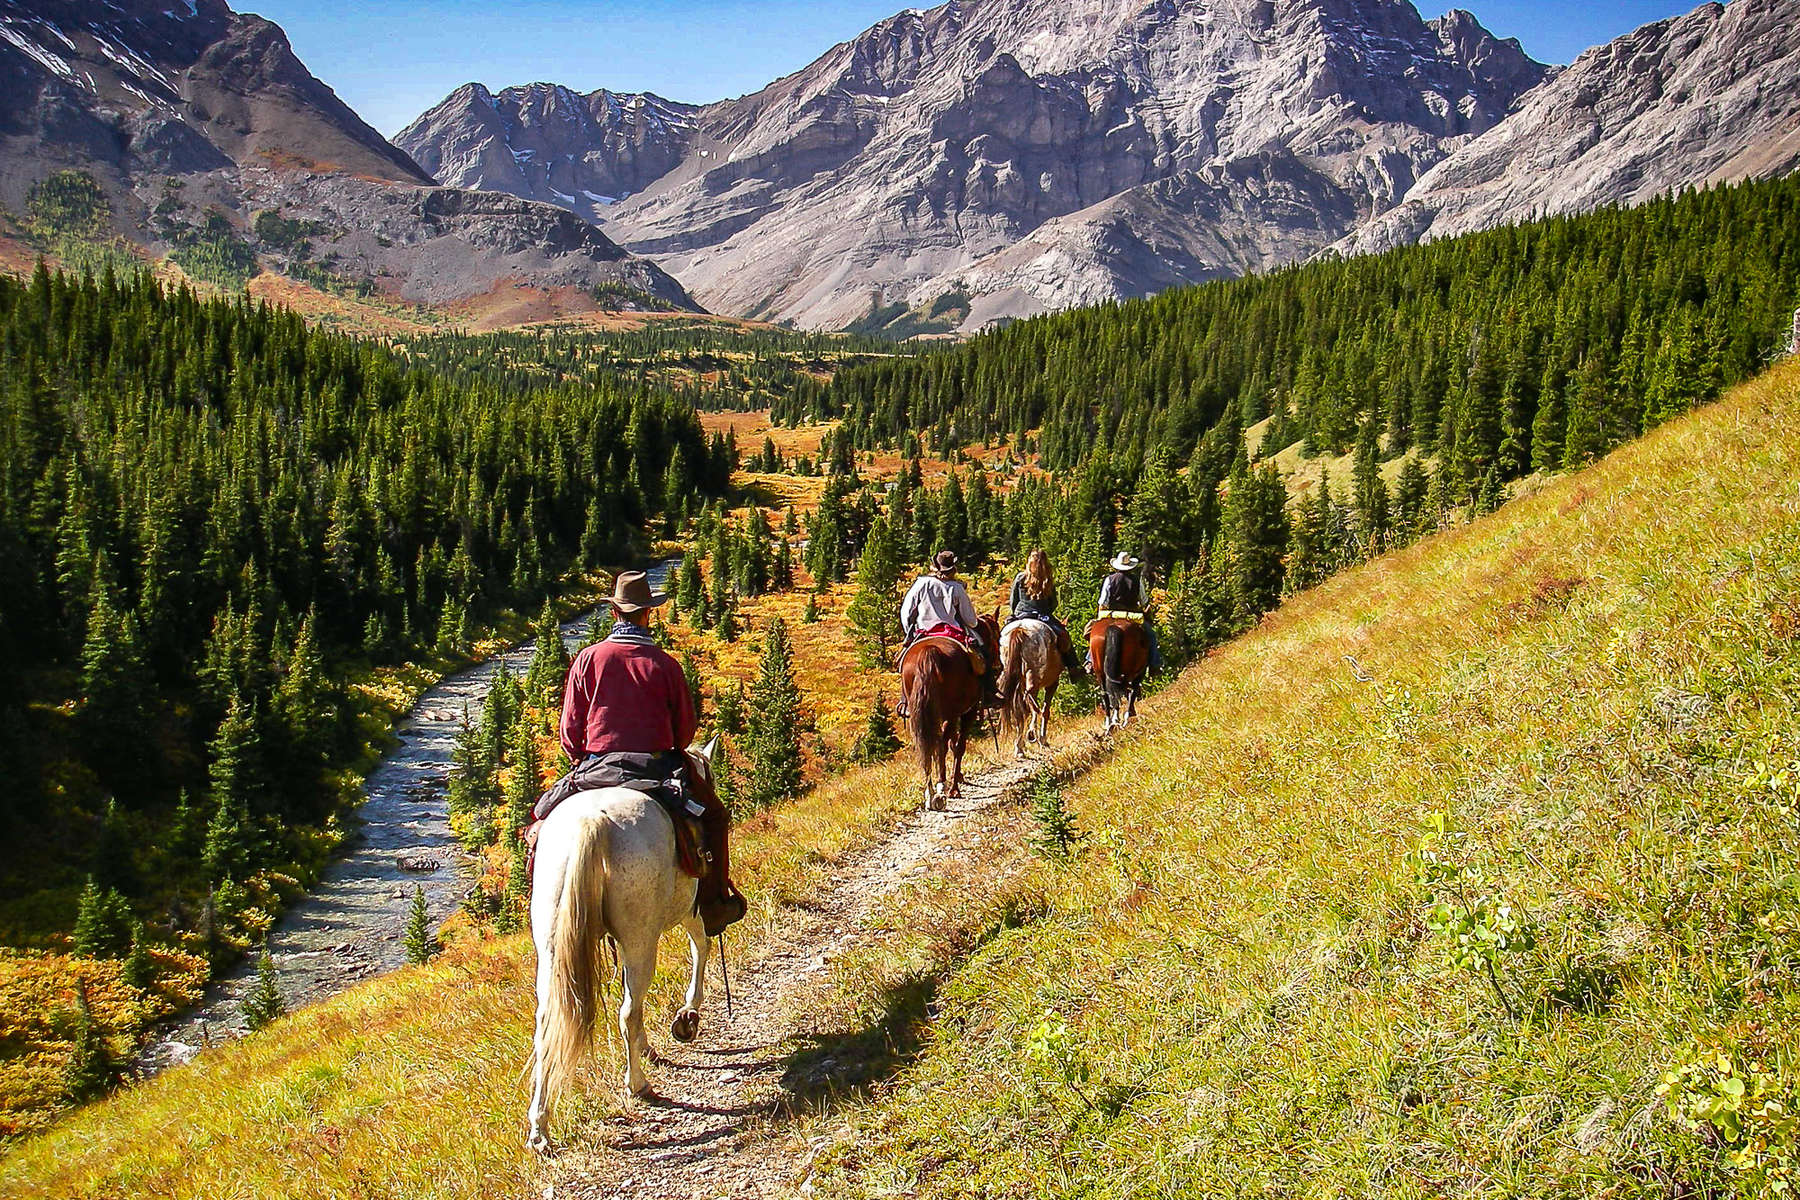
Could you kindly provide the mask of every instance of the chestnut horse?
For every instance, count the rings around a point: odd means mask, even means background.
[[[947,798],[960,796],[965,746],[981,712],[983,676],[977,675],[969,651],[950,638],[934,637],[917,641],[903,653],[900,670],[903,691],[908,707],[908,721],[924,778],[925,809],[943,810]],[[980,616],[977,623],[986,653],[985,672],[991,676],[998,668],[998,613]]]
[[[1106,718],[1105,730],[1121,729],[1135,714],[1135,704],[1141,693],[1141,683],[1149,664],[1149,638],[1141,623],[1123,618],[1103,618],[1090,623],[1087,630],[1091,661],[1098,666],[1097,676]]]

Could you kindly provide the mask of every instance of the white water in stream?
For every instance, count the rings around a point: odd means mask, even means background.
[[[283,913],[271,932],[269,945],[284,1005],[289,1011],[406,964],[403,937],[416,885],[423,888],[434,928],[452,915],[475,881],[474,860],[463,852],[448,825],[447,786],[455,743],[465,712],[476,721],[501,664],[522,677],[536,649],[531,641],[448,676],[425,692],[395,728],[397,742],[365,779],[366,798],[355,814],[361,825],[344,852],[325,869],[317,885]],[[212,984],[199,1004],[164,1025],[139,1059],[146,1074],[186,1061],[204,1046],[234,1039],[246,1032],[241,1007],[255,980],[256,960],[251,955]],[[586,642],[590,613],[562,625],[565,644],[573,650]],[[662,588],[676,559],[658,563],[649,570],[652,586]],[[407,869],[411,867],[436,861],[435,869]]]

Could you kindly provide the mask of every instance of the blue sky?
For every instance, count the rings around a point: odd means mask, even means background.
[[[905,7],[904,0],[588,0],[341,0],[235,0],[233,7],[259,13],[283,25],[302,60],[380,132],[390,136],[457,86],[474,79],[495,88],[545,79],[585,91],[604,86],[623,91],[649,90],[673,99],[704,102],[747,93],[806,65],[830,47]],[[1694,8],[1698,0],[1456,0],[1499,36],[1518,37],[1527,52],[1544,61],[1566,63],[1582,51],[1655,19]],[[1439,10],[1427,2],[1420,11],[1435,17]]]

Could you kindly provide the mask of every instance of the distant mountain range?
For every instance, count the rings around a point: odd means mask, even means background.
[[[545,83],[493,93],[469,84],[417,119],[395,141],[443,182],[557,202],[597,221],[622,245],[665,266],[711,309],[829,328],[898,312],[946,314],[965,329],[1014,316],[1281,265],[1326,251],[1378,248],[1539,215],[1638,199],[1675,186],[1792,170],[1800,160],[1800,0],[1738,0],[1644,27],[1559,70],[1538,63],[1460,10],[1427,22],[1404,0],[953,0],[934,9],[901,13],[754,95],[695,108],[648,95],[578,94]]]
[[[593,308],[603,295],[692,308],[687,292],[661,269],[628,253],[566,209],[500,193],[440,186],[406,154],[379,136],[298,61],[279,27],[257,16],[236,13],[218,0],[0,0],[0,203],[16,214],[27,211],[32,186],[61,169],[85,170],[105,192],[117,232],[162,252],[198,238],[234,238],[254,252],[293,256],[303,240],[310,277],[383,292],[406,301],[449,306],[524,287],[558,294],[560,307]],[[259,235],[255,217],[267,211],[280,217],[274,244]]]
[[[33,187],[60,169],[89,171],[107,196],[117,231],[161,253],[205,235],[238,237],[265,265],[414,302],[467,309],[526,292],[554,313],[623,303],[694,307],[815,327],[960,328],[1301,261],[1321,253],[1370,250],[1800,165],[1800,0],[1738,0],[1646,26],[1559,69],[1542,65],[1459,9],[1428,22],[1405,0],[959,0],[894,16],[754,95],[697,107],[646,94],[465,84],[388,143],[304,68],[275,24],[207,0],[0,0],[0,206],[23,215]]]

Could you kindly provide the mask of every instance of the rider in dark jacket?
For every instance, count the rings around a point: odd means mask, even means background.
[[[1057,615],[1058,598],[1049,560],[1041,548],[1032,550],[1026,569],[1018,573],[1013,582],[1009,598],[1010,620],[1032,619],[1041,621],[1051,627],[1056,635],[1059,652],[1067,673],[1076,679],[1083,675],[1081,661],[1074,651],[1067,628]]]
[[[1143,624],[1149,643],[1152,670],[1161,668],[1160,648],[1154,624],[1146,616],[1147,593],[1138,572],[1142,561],[1121,550],[1111,562],[1112,571],[1103,582],[1098,599],[1099,616],[1129,616]],[[1095,665],[1089,662],[1089,670],[1095,669]]]

